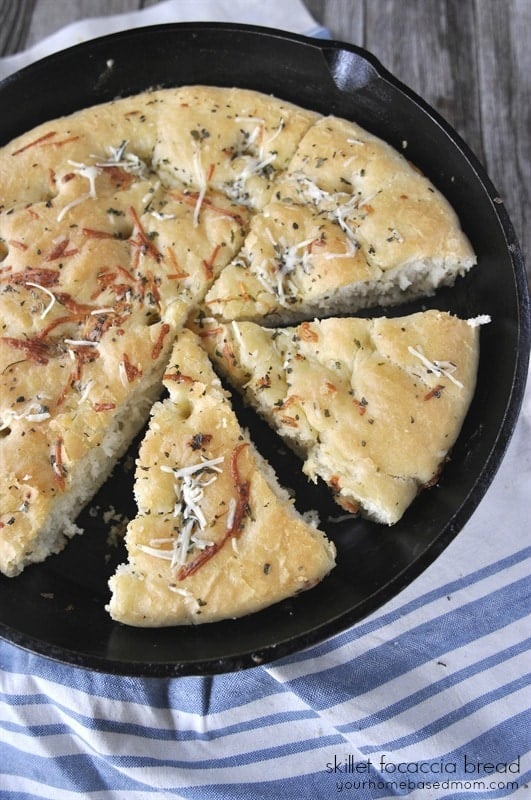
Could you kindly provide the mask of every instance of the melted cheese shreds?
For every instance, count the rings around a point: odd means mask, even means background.
[[[147,166],[143,160],[135,154],[126,152],[129,142],[125,140],[117,147],[107,146],[108,159],[104,161],[99,161],[94,165],[98,168],[102,168],[115,167],[135,176],[141,178],[145,178],[149,171]]]
[[[167,549],[156,547],[140,544],[139,549],[143,552],[147,554],[160,559],[165,560],[171,561],[173,558],[173,551]]]
[[[176,214],[169,213],[165,213],[154,210],[150,212],[153,217],[159,221],[169,220],[176,219]]]
[[[0,414],[0,431],[8,430],[14,420],[25,420],[29,422],[41,422],[50,418],[49,407],[37,399],[28,404],[24,410],[19,413],[14,412],[12,409],[7,409]]]
[[[129,382],[128,378],[125,364],[122,359],[119,363],[118,367],[120,380],[123,386],[127,387]]]
[[[326,212],[328,219],[338,224],[351,244],[358,248],[359,244],[349,219],[357,209],[363,209],[377,193],[367,197],[363,197],[342,192],[328,192],[320,188],[314,181],[302,174],[294,174],[294,178],[300,190],[305,201]],[[403,237],[395,230],[392,237],[399,241],[403,241]]]
[[[88,340],[84,340],[68,339],[64,338],[64,343],[70,346],[75,347],[99,347],[99,342]]]
[[[248,123],[255,124],[259,126],[265,126],[265,119],[253,116],[243,116],[239,115],[235,117],[235,121],[239,123]]]
[[[263,144],[261,148],[261,153],[262,157],[265,150],[270,148],[270,146],[274,140],[278,137],[285,126],[285,120],[281,117],[279,124],[277,128],[273,133],[270,138],[266,140]]]
[[[237,505],[235,498],[231,498],[229,502],[227,520],[227,530],[231,530],[234,524]]]
[[[89,379],[83,389],[82,393],[79,398],[78,403],[81,404],[87,399],[94,384],[94,380],[93,379]]]
[[[41,314],[40,317],[41,320],[45,318],[50,311],[54,305],[56,301],[56,297],[50,290],[43,286],[37,283],[30,282],[26,282],[25,286],[29,286],[40,290],[50,297],[50,301]]]
[[[192,598],[194,596],[193,595],[189,590],[179,587],[174,584],[169,584],[168,586],[169,590],[184,597],[188,598]]]
[[[452,373],[457,369],[456,365],[448,361],[431,361],[424,356],[420,351],[421,350],[409,346],[408,351],[422,362],[428,372],[431,372],[438,376],[444,376],[457,386],[463,389],[463,385],[460,381],[453,377]]]
[[[83,193],[62,208],[57,217],[59,223],[67,213],[73,208],[89,199],[97,199],[96,186],[96,178],[101,172],[100,168],[96,165],[89,165],[69,160],[68,164],[75,167],[74,173],[88,180],[89,184],[89,188],[88,192]]]
[[[194,146],[193,163],[196,176],[196,180],[199,187],[199,191],[193,215],[193,223],[194,227],[198,227],[201,208],[206,195],[208,182],[202,165],[200,147],[194,140]]]
[[[216,458],[208,459],[203,457],[199,463],[184,467],[176,468],[165,465],[161,465],[161,471],[172,474],[176,478],[174,486],[176,498],[173,515],[180,523],[179,533],[175,539],[162,539],[153,541],[148,545],[141,545],[140,549],[149,555],[171,561],[171,569],[185,565],[188,554],[191,550],[203,550],[214,543],[206,539],[203,533],[209,524],[201,507],[205,488],[211,485],[222,471],[220,465],[224,460],[224,456]],[[166,548],[167,543],[172,543],[171,549]]]
[[[190,465],[186,467],[178,468],[174,468],[166,466],[161,466],[161,470],[167,472],[171,472],[178,478],[182,478],[207,469],[213,469],[218,472],[222,472],[218,465],[224,461],[224,456],[221,456],[213,459],[204,459],[200,462],[194,465]]]
[[[96,179],[101,173],[100,168],[96,165],[88,165],[68,160],[68,164],[75,167],[74,173],[88,180],[89,184],[89,190],[88,195],[95,200],[97,196],[96,191]]]
[[[57,222],[61,221],[71,209],[84,202],[92,197],[89,191],[79,196],[63,207],[59,213],[57,217]]]
[[[96,179],[106,168],[116,168],[140,178],[145,178],[149,171],[147,165],[136,155],[132,153],[126,153],[128,142],[124,141],[119,147],[115,148],[111,146],[107,148],[109,159],[97,162],[93,164],[86,164],[69,160],[67,163],[74,168],[73,172],[89,181],[89,190],[75,198],[61,209],[57,217],[59,223],[69,212],[73,208],[90,199],[97,199]]]
[[[289,276],[301,270],[306,274],[310,274],[313,268],[312,259],[312,254],[308,248],[316,240],[312,238],[290,245],[282,237],[276,242],[269,228],[266,228],[266,233],[274,249],[275,256],[262,262],[261,268],[258,270],[257,277],[260,282],[267,290],[272,291],[276,294],[281,305],[289,305],[288,295],[292,297],[298,295],[299,289]]]

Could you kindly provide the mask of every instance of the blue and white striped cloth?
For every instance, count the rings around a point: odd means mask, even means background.
[[[354,627],[300,654],[263,666],[219,676],[166,679],[127,678],[98,674],[53,662],[0,641],[0,798],[8,800],[239,800],[327,800],[334,797],[372,800],[405,796],[411,800],[476,800],[511,796],[523,800],[531,797],[531,547],[529,507],[531,492],[531,386],[506,457],[486,496],[466,527],[432,566],[392,601]]]

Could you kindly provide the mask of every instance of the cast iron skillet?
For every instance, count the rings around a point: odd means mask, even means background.
[[[516,421],[523,394],[529,351],[529,310],[524,265],[511,223],[487,175],[459,137],[433,110],[385,70],[372,55],[356,47],[247,26],[209,23],[155,26],[104,37],[63,51],[20,71],[0,84],[0,145],[44,120],[155,86],[201,83],[257,89],[321,112],[353,119],[400,150],[407,141],[407,155],[452,202],[478,254],[479,266],[452,289],[439,292],[436,297],[388,313],[407,313],[425,307],[440,307],[466,318],[488,313],[494,321],[481,329],[481,356],[477,391],[461,434],[438,486],[422,493],[392,530],[359,519],[338,523],[327,520],[339,513],[323,486],[310,489],[296,462],[249,411],[239,408],[259,447],[276,467],[282,481],[295,489],[299,509],[319,508],[323,527],[338,545],[338,566],[318,588],[245,619],[189,628],[134,630],[112,622],[103,608],[108,599],[107,579],[124,556],[122,548],[108,545],[108,517],[81,515],[86,534],[73,540],[62,554],[30,568],[16,579],[0,578],[0,636],[24,648],[66,663],[115,674],[165,676],[215,673],[240,669],[285,656],[343,630],[391,598],[436,559],[465,524],[484,495],[500,463]],[[117,515],[133,516],[131,497],[132,476],[124,461],[92,504],[103,509],[115,508]]]

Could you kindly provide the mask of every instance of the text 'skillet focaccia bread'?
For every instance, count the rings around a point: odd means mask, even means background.
[[[269,336],[261,325],[287,326],[321,317],[304,329],[324,338],[333,349],[343,333],[324,336],[324,331],[340,323],[323,319],[373,305],[394,305],[451,284],[475,264],[475,256],[449,203],[401,154],[349,121],[323,116],[260,93],[232,88],[190,87],[155,90],[46,122],[0,149],[0,570],[8,577],[60,550],[77,532],[76,518],[146,421],[159,397],[175,342],[188,345],[187,320],[213,318],[231,348],[243,343],[243,329],[224,325],[232,320],[254,320],[264,348],[255,361],[263,367],[272,353]],[[415,331],[430,331],[398,355],[403,375],[430,372],[429,386],[445,385],[438,395],[447,404],[453,442],[461,425],[474,387],[479,339],[474,328],[442,314],[415,323]],[[321,475],[352,512],[358,504],[372,514],[380,499],[343,489],[363,473],[364,457],[334,466],[340,452],[309,450],[302,427],[292,445],[306,458],[305,469],[310,476]],[[195,619],[195,606],[182,600],[177,612],[173,592],[167,615],[162,611],[164,592],[146,615],[141,611],[130,624],[174,624]],[[357,339],[399,350],[401,340],[391,320],[368,323]],[[189,433],[176,410],[175,392],[192,391],[192,385],[170,384],[169,406],[155,406],[155,414],[174,416],[172,447]],[[396,511],[380,518],[391,523],[398,518],[427,476],[436,474],[428,463],[410,469],[415,489],[407,490]],[[267,485],[287,513],[250,442],[240,460]],[[220,548],[189,580],[222,570],[231,543]],[[268,603],[262,600],[226,604],[227,616],[236,616]],[[431,443],[434,460],[448,431],[443,423]],[[161,560],[143,550],[143,570],[159,570]],[[288,583],[279,584],[270,596],[270,603],[286,595]],[[352,381],[369,380],[370,369],[352,370]],[[431,347],[451,330],[452,348]],[[330,568],[330,561],[308,577],[309,585]],[[202,620],[221,618],[214,601]],[[200,330],[197,339],[224,368]],[[404,392],[403,409],[409,408],[405,378],[395,385]],[[127,539],[133,543],[140,522],[133,521]],[[266,415],[284,437],[275,412]],[[153,584],[135,580],[136,592]],[[149,599],[138,600],[138,609],[149,607]],[[284,535],[282,529],[275,532],[281,548]],[[281,558],[272,540],[262,539]],[[155,440],[152,427],[144,447]],[[227,399],[216,398],[228,412]]]

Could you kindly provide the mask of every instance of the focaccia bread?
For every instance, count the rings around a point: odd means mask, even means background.
[[[134,625],[164,625],[208,621],[249,613],[315,584],[334,566],[334,546],[300,517],[232,413],[229,400],[209,367],[206,352],[301,456],[309,478],[323,477],[344,509],[390,524],[398,519],[421,486],[432,481],[458,433],[474,387],[478,330],[436,311],[405,319],[405,332],[396,320],[329,319],[269,331],[259,325],[291,325],[304,318],[327,317],[377,304],[396,304],[450,285],[476,262],[472,249],[447,201],[401,154],[354,123],[321,115],[259,92],[232,88],[192,86],[150,91],[97,106],[42,124],[0,149],[0,570],[8,577],[60,550],[78,529],[76,518],[154,410],[140,456],[135,492],[140,512],[127,531],[128,561],[112,578],[111,616]],[[158,403],[164,381],[171,397]],[[184,326],[196,319],[194,335]]]
[[[425,311],[404,317],[367,319],[335,318],[305,322],[296,327],[266,328],[251,322],[222,323],[212,318],[199,318],[194,326],[219,369],[303,460],[303,470],[312,481],[321,478],[329,485],[339,505],[349,512],[361,514],[380,523],[392,524],[399,520],[420,489],[434,482],[457,437],[475,389],[479,347],[478,325],[438,311]]]
[[[451,285],[475,264],[476,258],[452,208],[434,185],[393,148],[354,123],[327,116],[310,127],[297,148],[285,174],[279,177],[270,203],[254,217],[242,251],[217,279],[206,298],[210,313],[228,320],[253,320],[270,324],[286,324],[319,316],[353,312],[368,307],[396,305],[422,296],[430,296],[440,286]]]
[[[119,566],[109,583],[113,594],[108,608],[113,619],[134,626],[160,626],[203,623],[250,614],[317,584],[334,566],[336,549],[323,533],[303,520],[285,491],[279,487],[272,469],[257,454],[231,408],[230,401],[198,340],[190,331],[183,331],[177,338],[163,381],[170,396],[153,407],[149,428],[140,449],[136,472],[135,493],[140,513],[129,524],[126,536],[129,563]]]

